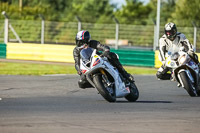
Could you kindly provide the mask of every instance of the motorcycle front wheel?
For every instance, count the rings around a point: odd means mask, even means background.
[[[134,82],[132,84],[131,82],[129,89],[130,89],[130,93],[125,97],[129,102],[135,102],[139,97],[139,92],[137,87]]]
[[[180,76],[183,83],[184,87],[190,96],[192,97],[196,96],[195,92],[194,91],[193,86],[187,75],[185,71],[181,71],[183,72],[180,72]]]
[[[104,99],[108,101],[109,102],[114,102],[116,101],[116,97],[115,93],[114,88],[108,88],[105,83],[106,81],[103,80],[102,75],[103,74],[97,74],[93,76],[93,81],[95,85],[95,86]],[[110,89],[112,89],[112,92],[107,91]]]

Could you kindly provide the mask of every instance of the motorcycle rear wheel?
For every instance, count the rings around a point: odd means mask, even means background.
[[[187,75],[185,71],[181,71],[183,72],[180,72],[180,76],[182,80],[184,87],[190,96],[193,97],[197,95],[194,93],[193,86]]]
[[[132,84],[131,82],[130,88],[129,86],[130,92],[125,98],[130,102],[135,102],[139,97],[139,92],[137,87],[134,82]]]
[[[200,96],[200,86],[196,86],[198,87],[196,90],[197,96]]]
[[[96,74],[98,75],[94,75],[93,80],[93,81],[95,85],[95,86],[104,99],[108,101],[109,102],[115,102],[116,100],[115,92],[113,88],[113,94],[110,94],[108,90],[107,91],[106,87],[103,82],[102,74]]]

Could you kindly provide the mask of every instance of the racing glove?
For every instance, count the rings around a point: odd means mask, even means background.
[[[194,51],[190,50],[187,52],[190,56],[194,57]]]
[[[81,70],[78,70],[77,73],[79,75],[83,74],[82,73]]]

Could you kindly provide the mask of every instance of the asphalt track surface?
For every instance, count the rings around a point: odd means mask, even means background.
[[[190,97],[183,88],[177,88],[175,82],[167,81],[158,81],[154,75],[134,75],[140,93],[140,96],[137,102],[132,103],[128,102],[124,99],[118,99],[116,103],[109,103],[100,96],[94,88],[83,89],[79,89],[77,84],[78,76],[76,75],[58,75],[36,76],[18,76],[0,75],[0,97],[2,98],[0,101],[0,133],[200,133],[200,97]]]

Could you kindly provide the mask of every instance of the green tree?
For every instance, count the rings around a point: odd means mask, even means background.
[[[174,22],[182,26],[190,26],[192,25],[192,21],[193,21],[198,25],[196,26],[200,26],[200,14],[199,16],[200,10],[200,1],[198,0],[178,0],[176,6],[175,11],[172,15],[171,21],[172,20],[174,20]]]
[[[72,4],[72,8],[71,6],[70,10],[65,11],[65,15],[66,13],[67,15],[64,19],[68,21],[69,20],[74,20],[75,22],[75,16],[76,16],[80,17],[83,22],[88,22],[95,23],[93,22],[101,23],[103,22],[108,23],[112,22],[112,19],[114,6],[109,4],[109,0],[89,0],[85,1],[81,0],[73,0]]]
[[[160,16],[160,24],[162,25],[166,24],[169,20],[171,20],[170,18],[172,17],[172,13],[175,11],[176,1],[177,0],[161,0]],[[149,19],[148,24],[152,24],[153,21],[152,20],[156,21],[154,20],[156,20],[157,12],[157,0],[150,0],[150,1],[147,5],[151,8],[151,12],[150,12],[148,17]]]
[[[11,19],[27,19],[31,20],[40,19],[39,16],[39,14],[43,14],[46,20],[51,20],[58,21],[62,18],[64,14],[63,12],[68,10],[68,6],[69,8],[72,2],[73,1],[61,0],[33,0],[23,0],[23,7],[21,12],[19,9],[19,1],[13,0],[2,0],[4,1],[0,1],[0,11],[6,11],[7,15],[8,14]],[[3,18],[2,14],[0,17],[1,18]]]
[[[123,4],[122,9],[120,9],[115,12],[115,16],[119,19],[120,23],[131,24],[145,24],[148,22],[146,22],[148,18],[148,16],[152,9],[151,9],[149,5],[144,5],[141,1],[137,0],[126,0],[126,5],[124,5]]]
[[[49,10],[48,10],[50,6],[51,5],[47,4],[42,5],[41,3],[33,6],[26,5],[27,0],[22,1],[24,2],[23,9],[22,11],[19,10],[19,6],[18,2],[14,1],[13,3],[11,0],[10,1],[0,2],[0,12],[5,11],[6,11],[6,12],[10,18],[11,19],[22,19],[20,20],[29,19],[27,20],[39,19],[39,14],[48,14],[49,12]],[[4,18],[1,14],[0,17],[0,18]]]
[[[45,19],[50,20],[58,21],[62,18],[64,13],[63,12],[71,5],[72,1],[64,0],[33,0],[35,1],[31,0],[23,0],[23,3],[24,7],[40,7],[44,9],[46,11],[43,14],[45,18]],[[38,16],[37,13],[36,15]]]

